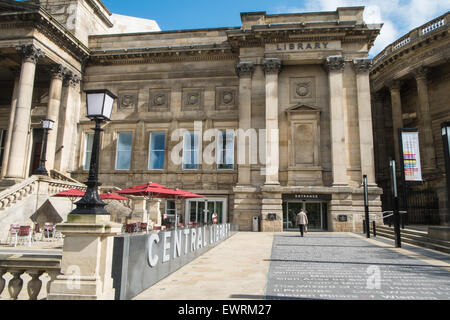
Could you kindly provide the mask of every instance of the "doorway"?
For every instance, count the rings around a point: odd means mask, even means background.
[[[296,216],[298,212],[302,209],[306,211],[308,218],[308,230],[315,231],[325,231],[328,229],[327,212],[327,202],[319,201],[284,201],[283,204],[283,230],[297,230],[298,228],[296,225]]]
[[[43,140],[43,132],[44,130],[40,128],[34,128],[32,132],[33,136],[32,137],[33,144],[32,142],[32,150],[30,167],[29,176],[31,176],[40,165],[40,159]]]

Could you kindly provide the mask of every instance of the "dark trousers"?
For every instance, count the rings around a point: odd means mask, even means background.
[[[303,237],[304,231],[305,227],[304,229],[305,225],[303,224],[299,224],[299,230],[301,234],[301,237]]]

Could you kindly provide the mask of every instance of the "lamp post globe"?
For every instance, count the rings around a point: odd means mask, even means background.
[[[54,121],[49,119],[44,119],[42,120],[41,121],[42,127],[44,131],[43,134],[43,141],[41,151],[40,162],[40,166],[35,170],[34,174],[39,175],[43,175],[48,176],[48,172],[45,166],[46,158],[47,141],[48,137],[48,132],[53,129]]]
[[[99,156],[99,145],[101,128],[101,122],[110,120],[114,101],[117,97],[107,89],[101,89],[97,90],[85,90],[86,96],[87,117],[94,121],[95,121],[94,136],[92,147],[91,157],[88,180],[85,184],[87,185],[87,189],[83,198],[76,202],[76,208],[69,214],[81,214],[104,215],[109,215],[109,212],[103,207],[107,204],[100,199],[98,192],[98,187],[100,184],[98,180]]]

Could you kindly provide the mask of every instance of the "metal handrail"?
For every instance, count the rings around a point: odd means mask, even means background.
[[[382,214],[387,213],[391,213],[387,215],[383,215],[382,217],[378,218],[371,219],[374,220],[379,220],[390,217],[391,216],[393,216],[393,211],[383,211]],[[399,211],[400,214],[405,214],[408,212],[406,211]]]

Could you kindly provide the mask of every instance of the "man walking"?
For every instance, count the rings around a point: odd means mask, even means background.
[[[296,223],[299,227],[300,233],[302,238],[305,230],[307,233],[307,229],[308,219],[306,213],[302,208],[298,214],[297,213],[296,219]]]

